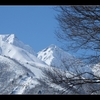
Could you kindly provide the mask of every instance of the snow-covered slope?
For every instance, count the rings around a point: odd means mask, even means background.
[[[48,89],[47,87],[43,88],[41,84],[41,86],[39,85],[40,83],[36,80],[39,79],[44,75],[42,71],[42,67],[43,69],[45,68],[49,68],[47,69],[51,70],[51,67],[41,63],[33,62],[24,63],[26,62],[20,62],[14,59],[8,57],[2,56],[0,54],[0,94],[28,94],[26,93],[33,94],[38,94],[39,89],[40,90],[44,91],[44,94],[49,94],[49,91],[52,95],[54,89],[53,88],[49,90]]]
[[[30,78],[31,82],[30,80],[30,84],[33,84],[33,78],[35,77],[34,73],[33,73],[29,70],[23,66],[19,63],[16,62],[16,60],[1,56],[0,57],[0,94],[11,94],[12,92],[12,90],[13,92],[15,88],[20,86],[20,81],[25,77]],[[27,85],[28,87],[30,86],[28,85]]]
[[[18,39],[15,35],[16,34],[7,34],[3,35],[4,34],[0,35],[0,42],[4,41],[5,42],[13,45],[21,48],[34,55],[35,55],[35,53],[32,48],[28,45],[26,45]],[[1,45],[2,45],[2,44],[1,43]]]
[[[46,65],[41,63],[34,62],[30,62],[26,63],[21,61],[20,63],[18,60],[11,58],[3,56],[0,55],[0,94],[23,94],[24,92],[25,91],[30,90],[30,89],[35,87],[35,86],[40,83],[36,80],[40,78],[41,78],[43,74],[42,69],[42,68],[46,68],[48,67],[49,69],[49,66]]]
[[[42,63],[38,58],[37,60],[36,54],[32,48],[30,46],[26,45],[20,41],[18,39],[14,34],[7,34],[5,35],[0,35],[0,54],[3,55],[8,56],[12,58],[14,58],[20,61],[20,60],[23,61],[27,62],[28,61],[41,62]]]
[[[71,60],[72,58],[73,60],[73,56],[66,52],[61,49],[55,45],[53,44],[50,45],[50,46],[45,49],[41,50],[43,51],[38,52],[38,53],[37,57],[43,61],[47,64],[53,66],[53,67],[64,68],[65,67],[64,62],[65,61],[70,62]]]
[[[87,72],[92,72],[92,71],[89,67],[84,65],[83,62],[73,56],[60,48],[53,44],[48,47],[39,52],[38,51],[37,58],[38,58],[43,61],[50,66],[62,69],[73,72],[73,73],[78,74],[76,73]],[[84,75],[87,76],[89,75]]]

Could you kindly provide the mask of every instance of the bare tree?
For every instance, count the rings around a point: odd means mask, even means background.
[[[69,5],[67,6],[60,6],[56,8],[56,10],[58,13],[56,17],[56,18],[59,23],[59,27],[55,34],[56,34],[57,38],[63,42],[66,48],[63,48],[69,51],[70,50],[77,52],[77,53],[81,52],[84,54],[80,56],[82,60],[86,61],[86,63],[93,64],[100,62],[100,5]],[[42,81],[49,85],[56,84],[54,87],[59,86],[60,91],[59,94],[100,94],[100,77],[91,72],[87,71],[83,71],[83,72],[78,69],[77,69],[79,65],[80,61],[77,60],[72,63],[69,64],[71,65],[66,66],[65,62],[65,58],[62,62],[64,63],[66,69],[65,71],[53,68],[51,70],[49,69],[45,69],[43,70],[45,78],[44,76],[41,81]],[[70,67],[74,70],[75,73],[68,71],[70,68]],[[83,77],[87,74],[92,77]],[[82,65],[83,68],[86,65]],[[60,89],[61,88],[63,89]]]
[[[98,63],[100,60],[100,5],[69,5],[67,6],[60,6],[56,8],[56,10],[58,13],[56,17],[56,18],[59,23],[59,28],[55,33],[58,38],[58,40],[61,40],[64,44],[66,46],[66,50],[70,50],[74,51],[78,53],[77,51],[79,51],[79,53],[83,53],[82,57],[81,55],[82,60],[88,61],[90,63]]]
[[[52,67],[51,69],[45,68],[47,69],[43,69],[44,77],[43,77],[37,81],[41,82],[40,83],[42,87],[45,83],[46,88],[49,88],[49,90],[51,86],[53,88],[52,90],[52,94],[74,94],[79,95],[88,94],[92,95],[93,94],[100,94],[100,77],[97,76],[92,73],[87,71],[88,72],[82,72],[79,74],[80,73],[75,74],[68,71],[64,71],[60,69],[57,69]],[[84,76],[83,78],[84,74],[90,74],[88,75],[92,76],[92,78],[88,77],[89,78],[84,78]],[[50,93],[47,90],[48,94]]]

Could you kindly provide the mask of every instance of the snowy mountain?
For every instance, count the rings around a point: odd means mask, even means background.
[[[38,94],[38,91],[43,87],[38,87],[40,86],[38,81],[37,80],[41,78],[43,75],[42,69],[47,68],[49,68],[50,70],[51,67],[47,65],[42,61],[36,57],[36,53],[34,51],[30,46],[26,45],[20,41],[18,39],[14,34],[7,34],[5,35],[0,35],[0,94],[28,94],[26,93],[32,94],[30,93]],[[44,89],[46,89],[44,93],[47,92],[47,87]],[[52,91],[51,93],[53,93]]]
[[[66,71],[66,76],[69,77],[73,75],[71,73],[77,74],[81,72],[82,73],[87,72],[91,72],[91,74],[93,70],[92,70],[81,61],[65,51],[53,44],[44,49],[37,53],[35,53],[33,49],[28,45],[27,45],[22,42],[13,34],[9,34],[3,35],[4,34],[0,35],[0,94],[38,94],[39,91],[42,90],[42,93],[47,94],[59,93],[58,90],[63,89],[61,86],[55,84],[49,83],[47,84],[49,85],[44,84],[40,84],[38,80],[45,76],[44,75],[43,70],[45,69],[49,69],[53,74],[53,68],[57,70],[60,70],[61,73],[65,73]],[[91,77],[91,76],[86,73],[86,74],[83,75],[84,78]],[[94,72],[96,73],[96,69]],[[46,76],[45,77],[46,79]]]
[[[79,71],[79,73],[82,72],[92,72],[92,71],[89,67],[84,65],[84,63],[70,54],[60,48],[53,44],[51,44],[51,45],[39,52],[38,51],[37,58],[38,58],[46,63],[47,65],[61,69],[69,71],[77,74]],[[91,76],[85,75],[85,77],[89,77]]]
[[[35,53],[32,48],[28,45],[26,45],[18,39],[15,35],[16,34],[7,34],[5,35],[0,35],[0,42],[5,42],[13,45],[21,48],[34,55],[35,55]],[[2,43],[1,44],[2,46]]]
[[[13,34],[8,34],[4,35],[0,35],[0,54],[3,55],[13,58],[14,58],[20,61],[21,60],[26,62],[29,61],[34,61],[41,62],[38,58],[37,60],[36,54],[33,49],[29,46],[24,44],[23,42],[19,41],[17,37]]]
[[[71,58],[72,60],[73,56],[64,51],[55,45],[53,44],[50,45],[50,46],[46,48],[39,52],[38,53],[37,58],[41,59],[43,61],[47,64],[51,66],[60,68],[64,68],[65,66],[63,62],[65,61],[69,62]]]

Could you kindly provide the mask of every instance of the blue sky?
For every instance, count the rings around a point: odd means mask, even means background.
[[[20,40],[24,43],[29,45],[33,48],[35,52],[37,52],[45,48],[51,44],[54,44],[60,47],[61,45],[57,40],[55,35],[54,33],[58,25],[57,20],[56,21],[55,16],[57,12],[53,10],[53,7],[55,6],[48,6],[42,5],[38,6],[32,5],[34,6],[14,6],[10,5],[12,6],[0,6],[0,34],[10,34],[14,33],[18,38]]]

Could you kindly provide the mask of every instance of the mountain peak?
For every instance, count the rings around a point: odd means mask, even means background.
[[[11,39],[18,38],[14,35],[16,34],[9,34],[9,37],[13,38]]]
[[[9,34],[9,35],[6,41],[7,42],[11,44],[14,44],[15,41],[18,40],[16,36],[14,35],[16,34]]]
[[[15,34],[13,33],[8,35],[11,37],[15,37]]]
[[[44,49],[45,52],[46,50],[54,52],[55,50],[56,52],[59,51],[63,50],[54,44],[51,44],[51,45]]]
[[[15,34],[0,34],[0,40],[5,41],[3,42],[11,43],[9,44],[13,43],[15,38],[16,38]]]
[[[68,57],[69,56],[73,56],[72,55],[62,49],[56,45],[54,44],[52,44],[45,49],[45,50],[53,52],[54,56],[55,54],[58,55],[62,53],[66,53]]]
[[[48,47],[54,48],[58,47],[54,44],[52,44]]]
[[[6,43],[10,44],[19,48],[21,48],[34,55],[36,55],[36,54],[32,48],[28,45],[25,44],[17,38],[15,34],[0,34],[0,47],[4,41],[4,43]]]
[[[51,44],[51,45],[39,52],[38,51],[38,56],[36,56],[47,64],[53,66],[61,67],[62,65],[62,67],[65,66],[61,63],[64,63],[61,61],[65,60],[68,61],[66,60],[71,59],[74,57],[60,48],[53,44]]]

